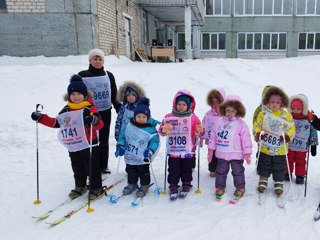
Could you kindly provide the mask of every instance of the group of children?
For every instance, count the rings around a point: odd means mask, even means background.
[[[181,90],[174,96],[171,112],[165,115],[161,123],[153,119],[149,107],[150,103],[143,90],[137,83],[130,81],[124,82],[118,92],[113,75],[103,70],[104,54],[100,49],[94,49],[89,52],[89,69],[71,77],[66,98],[68,102],[55,119],[38,112],[33,112],[31,116],[33,120],[50,127],[59,128],[58,140],[68,149],[75,180],[75,187],[69,194],[70,199],[76,198],[87,191],[87,176],[90,177],[89,198],[93,199],[103,193],[101,181],[101,172],[109,172],[107,163],[108,155],[108,143],[111,118],[111,104],[115,107],[118,114],[115,126],[115,138],[117,142],[115,156],[125,158],[128,185],[121,192],[127,196],[136,190],[137,197],[143,197],[147,194],[151,180],[149,168],[159,149],[159,135],[166,137],[166,161],[168,161],[168,180],[171,200],[185,197],[192,187],[192,173],[196,160],[196,146],[208,146],[208,166],[211,177],[215,177],[215,195],[220,198],[225,192],[227,176],[231,167],[235,188],[234,195],[239,198],[243,196],[246,187],[244,161],[249,165],[251,162],[252,146],[250,129],[244,120],[246,110],[239,96],[235,95],[226,95],[223,88],[212,89],[208,94],[207,101],[210,108],[201,122],[195,113],[196,102],[192,94],[186,90]],[[306,95],[300,94],[288,98],[283,89],[275,86],[266,86],[263,92],[261,104],[256,110],[253,125],[253,136],[258,145],[257,160],[257,172],[260,177],[257,189],[261,194],[266,190],[269,178],[272,173],[276,197],[283,193],[283,182],[292,178],[293,169],[295,169],[296,183],[303,184],[306,173],[306,158],[310,145],[312,155],[316,156],[317,134],[316,130],[320,130],[320,122],[317,116],[308,110],[308,101]],[[99,140],[96,132],[99,131]]]

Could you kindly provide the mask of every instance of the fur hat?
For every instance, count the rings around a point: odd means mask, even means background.
[[[91,50],[90,50],[88,54],[88,57],[89,63],[90,61],[94,56],[98,56],[102,58],[103,60],[105,55],[104,52],[100,49],[93,49]]]
[[[151,112],[149,108],[149,100],[148,98],[144,98],[140,100],[139,105],[135,108],[134,113],[134,120],[138,114],[142,114],[146,115],[148,120],[149,120],[150,116],[151,116]]]
[[[177,105],[179,101],[184,101],[186,103],[187,107],[187,109],[189,109],[191,104],[191,100],[190,97],[189,97],[186,95],[180,95],[182,96],[178,96],[176,99],[176,105]]]
[[[284,90],[278,87],[274,86],[269,86],[264,95],[262,99],[262,104],[264,105],[268,105],[269,101],[271,97],[271,96],[278,95],[281,99],[281,106],[286,108],[288,107],[289,99],[287,95],[284,91]]]
[[[289,98],[288,110],[291,114],[293,106],[294,107],[298,107],[299,109],[299,105],[302,110],[302,114],[305,115],[309,114],[308,113],[308,98],[303,94],[297,94],[299,95],[294,95]]]
[[[67,89],[68,95],[69,98],[72,92],[77,92],[81,93],[85,98],[88,94],[87,86],[84,83],[82,79],[79,75],[73,75],[70,80],[70,83]]]
[[[235,109],[237,112],[237,117],[241,117],[241,118],[245,117],[245,115],[246,111],[244,106],[241,101],[240,97],[236,95],[228,95],[225,101],[220,105],[219,105],[218,109],[219,113],[221,116],[225,116],[226,114],[226,109],[227,107],[231,107]]]
[[[136,83],[132,81],[126,81],[119,87],[118,91],[117,100],[120,102],[125,102],[126,100],[127,90],[133,90],[135,91],[137,95],[137,99],[139,99],[141,97],[145,97],[145,93],[143,89]]]
[[[212,104],[212,100],[213,98],[217,98],[219,100],[220,104],[223,102],[226,96],[225,91],[223,88],[216,88],[218,89],[213,89],[208,93],[207,98],[207,103],[210,107]]]

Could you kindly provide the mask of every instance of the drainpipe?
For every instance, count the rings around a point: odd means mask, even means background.
[[[117,5],[118,7],[117,0],[115,0],[116,17],[116,45],[118,52],[119,50],[119,38],[118,23],[118,12]]]

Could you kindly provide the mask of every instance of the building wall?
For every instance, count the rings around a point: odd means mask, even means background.
[[[140,9],[130,1],[122,0],[105,0],[98,0],[98,17],[99,39],[99,44],[100,48],[104,50],[108,54],[113,54],[126,55],[126,43],[125,20],[126,16],[130,20],[131,52],[131,59],[135,59],[134,49],[141,47],[140,32]]]
[[[200,30],[203,32],[227,32],[226,45],[226,57],[230,57],[233,58],[238,57],[237,44],[237,32],[287,32],[287,46],[286,57],[291,57],[298,56],[298,34],[301,32],[320,32],[320,26],[319,21],[320,17],[285,16],[271,16],[273,17],[261,16],[257,17],[253,16],[249,17],[207,17],[205,26]],[[270,57],[281,56],[284,54],[267,51],[262,54],[252,53],[253,57],[260,55],[261,56],[265,56],[270,55]],[[242,53],[242,56],[249,56],[249,53]]]
[[[12,13],[34,13],[45,12],[45,0],[23,0],[25,1],[19,0],[6,0],[7,8],[7,12]]]

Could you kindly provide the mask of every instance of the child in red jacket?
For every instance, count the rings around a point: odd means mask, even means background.
[[[97,109],[88,100],[92,95],[92,93],[88,91],[86,86],[83,82],[81,77],[77,75],[73,75],[70,80],[70,83],[67,90],[68,94],[67,98],[68,102],[66,106],[61,110],[56,118],[49,117],[48,115],[37,112],[33,112],[31,115],[32,120],[37,121],[46,126],[53,128],[60,128],[58,135],[58,140],[68,149],[75,180],[75,188],[68,194],[69,198],[73,199],[83,194],[87,191],[87,176],[90,176],[90,189],[89,196],[92,201],[94,199],[103,193],[101,178],[101,173],[99,163],[99,158],[98,141],[96,131],[102,128],[104,124],[100,118]],[[90,142],[92,139],[92,154],[90,159]],[[91,174],[89,173],[90,167],[90,161],[91,159]]]

